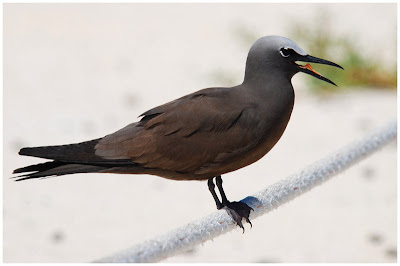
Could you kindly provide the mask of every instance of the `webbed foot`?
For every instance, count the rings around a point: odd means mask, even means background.
[[[242,221],[243,217],[245,219],[247,223],[249,223],[252,228],[252,224],[249,218],[250,212],[251,210],[255,211],[245,203],[238,201],[240,202],[230,202],[228,203],[223,207],[233,219],[239,227],[243,229],[243,234],[245,231],[244,226],[243,226]]]

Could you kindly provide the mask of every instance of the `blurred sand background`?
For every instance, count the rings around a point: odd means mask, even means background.
[[[337,36],[348,35],[354,38],[354,44],[372,59],[380,59],[387,66],[396,65],[396,4],[4,4],[4,88],[3,251],[5,262],[89,262],[141,242],[215,211],[215,205],[205,182],[175,182],[153,176],[98,174],[81,174],[15,183],[10,178],[13,169],[44,160],[19,156],[17,152],[22,147],[72,143],[97,138],[113,132],[134,121],[139,114],[153,107],[205,87],[237,85],[242,81],[246,57],[251,44],[245,41],[246,28],[260,35],[281,35],[296,40],[289,32],[294,23],[304,23],[304,27],[312,25],[314,15],[325,11],[331,18],[333,34]],[[211,241],[184,254],[170,258],[164,262],[397,262],[396,200],[397,196],[396,165],[396,142],[392,144],[316,189],[271,213],[253,221],[253,229],[246,225],[245,235],[240,229]],[[308,93],[306,80],[311,76],[299,74],[292,79],[297,97],[291,120],[281,140],[269,154],[251,166],[223,176],[228,199],[239,200],[295,172],[377,127],[396,117],[396,92],[392,90],[353,90],[325,97]],[[230,74],[230,79],[220,77],[221,72]],[[307,45],[297,42],[306,52]],[[340,86],[341,80],[333,80]]]

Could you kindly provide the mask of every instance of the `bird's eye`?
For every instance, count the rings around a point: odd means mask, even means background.
[[[292,51],[291,49],[285,48],[281,48],[280,50],[280,54],[284,57],[289,57]]]

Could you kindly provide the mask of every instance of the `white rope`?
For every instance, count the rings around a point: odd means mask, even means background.
[[[372,132],[361,139],[346,146],[323,159],[318,161],[298,172],[280,181],[257,193],[242,200],[255,210],[251,212],[250,221],[272,210],[306,192],[344,170],[396,138],[397,134],[397,121],[395,120],[384,127]],[[226,211],[221,210],[171,231],[163,235],[144,242],[112,256],[102,259],[96,262],[117,262],[121,263],[142,262],[156,262],[171,256],[182,253],[191,249],[195,246],[212,239],[236,228],[236,226]]]

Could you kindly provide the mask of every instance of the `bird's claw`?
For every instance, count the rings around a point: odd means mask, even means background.
[[[224,208],[236,223],[239,227],[243,229],[243,233],[245,232],[244,225],[243,227],[242,220],[243,218],[250,224],[252,229],[252,224],[249,219],[250,211],[253,210],[254,212],[253,208],[249,207],[246,203],[240,202],[228,202],[230,203],[226,204]]]

